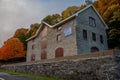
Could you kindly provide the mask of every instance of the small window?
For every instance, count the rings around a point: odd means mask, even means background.
[[[62,38],[61,34],[58,34],[57,37],[57,41],[61,41],[62,39]]]
[[[34,43],[32,46],[32,49],[36,48],[35,47]]]
[[[92,40],[95,41],[96,41],[96,35],[93,31],[92,36]]]
[[[83,30],[83,37],[86,41],[87,39],[87,30]]]
[[[93,17],[89,17],[89,25],[93,27],[96,27],[96,23],[94,18]]]
[[[103,45],[103,37],[104,36],[100,35],[100,41]]]

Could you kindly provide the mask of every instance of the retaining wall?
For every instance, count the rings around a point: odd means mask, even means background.
[[[53,77],[63,78],[67,80],[120,80],[120,51],[117,51],[111,50],[109,51],[101,52],[97,53],[87,54],[74,56],[68,57],[60,58],[49,60],[36,62],[26,63],[22,63],[10,65],[5,65],[1,66],[1,69],[13,70],[14,71],[28,73],[42,75]]]

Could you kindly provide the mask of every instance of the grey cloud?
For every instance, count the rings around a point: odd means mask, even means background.
[[[27,0],[0,0],[0,47],[3,43],[3,42],[13,35],[15,31],[17,28],[26,27],[28,28],[30,24],[36,22],[40,22],[40,18],[41,18],[38,10],[34,4],[32,5],[26,4],[28,3]]]
[[[42,18],[43,18],[49,14],[58,13],[59,13],[63,10],[68,6],[70,6],[68,2],[63,0],[64,1],[54,0],[49,1],[51,0],[0,0],[0,46],[2,46],[3,42],[7,40],[9,38],[14,34],[15,30],[22,27],[29,28],[29,25],[37,22],[40,23]],[[74,3],[74,0],[70,0],[73,1]],[[79,0],[80,3],[81,0]]]

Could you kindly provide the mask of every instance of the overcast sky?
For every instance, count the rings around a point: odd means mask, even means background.
[[[29,28],[30,24],[36,23],[40,23],[42,19],[46,16],[50,14],[59,13],[59,14],[68,7],[71,6],[81,6],[79,5],[84,4],[85,0],[0,0],[0,46],[3,45],[4,40],[5,41],[13,35],[16,29],[24,27],[25,28]]]

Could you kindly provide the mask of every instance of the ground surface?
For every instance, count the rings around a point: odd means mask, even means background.
[[[0,72],[0,80],[39,80],[41,79],[37,79],[26,77],[17,75],[13,75],[6,73]]]

